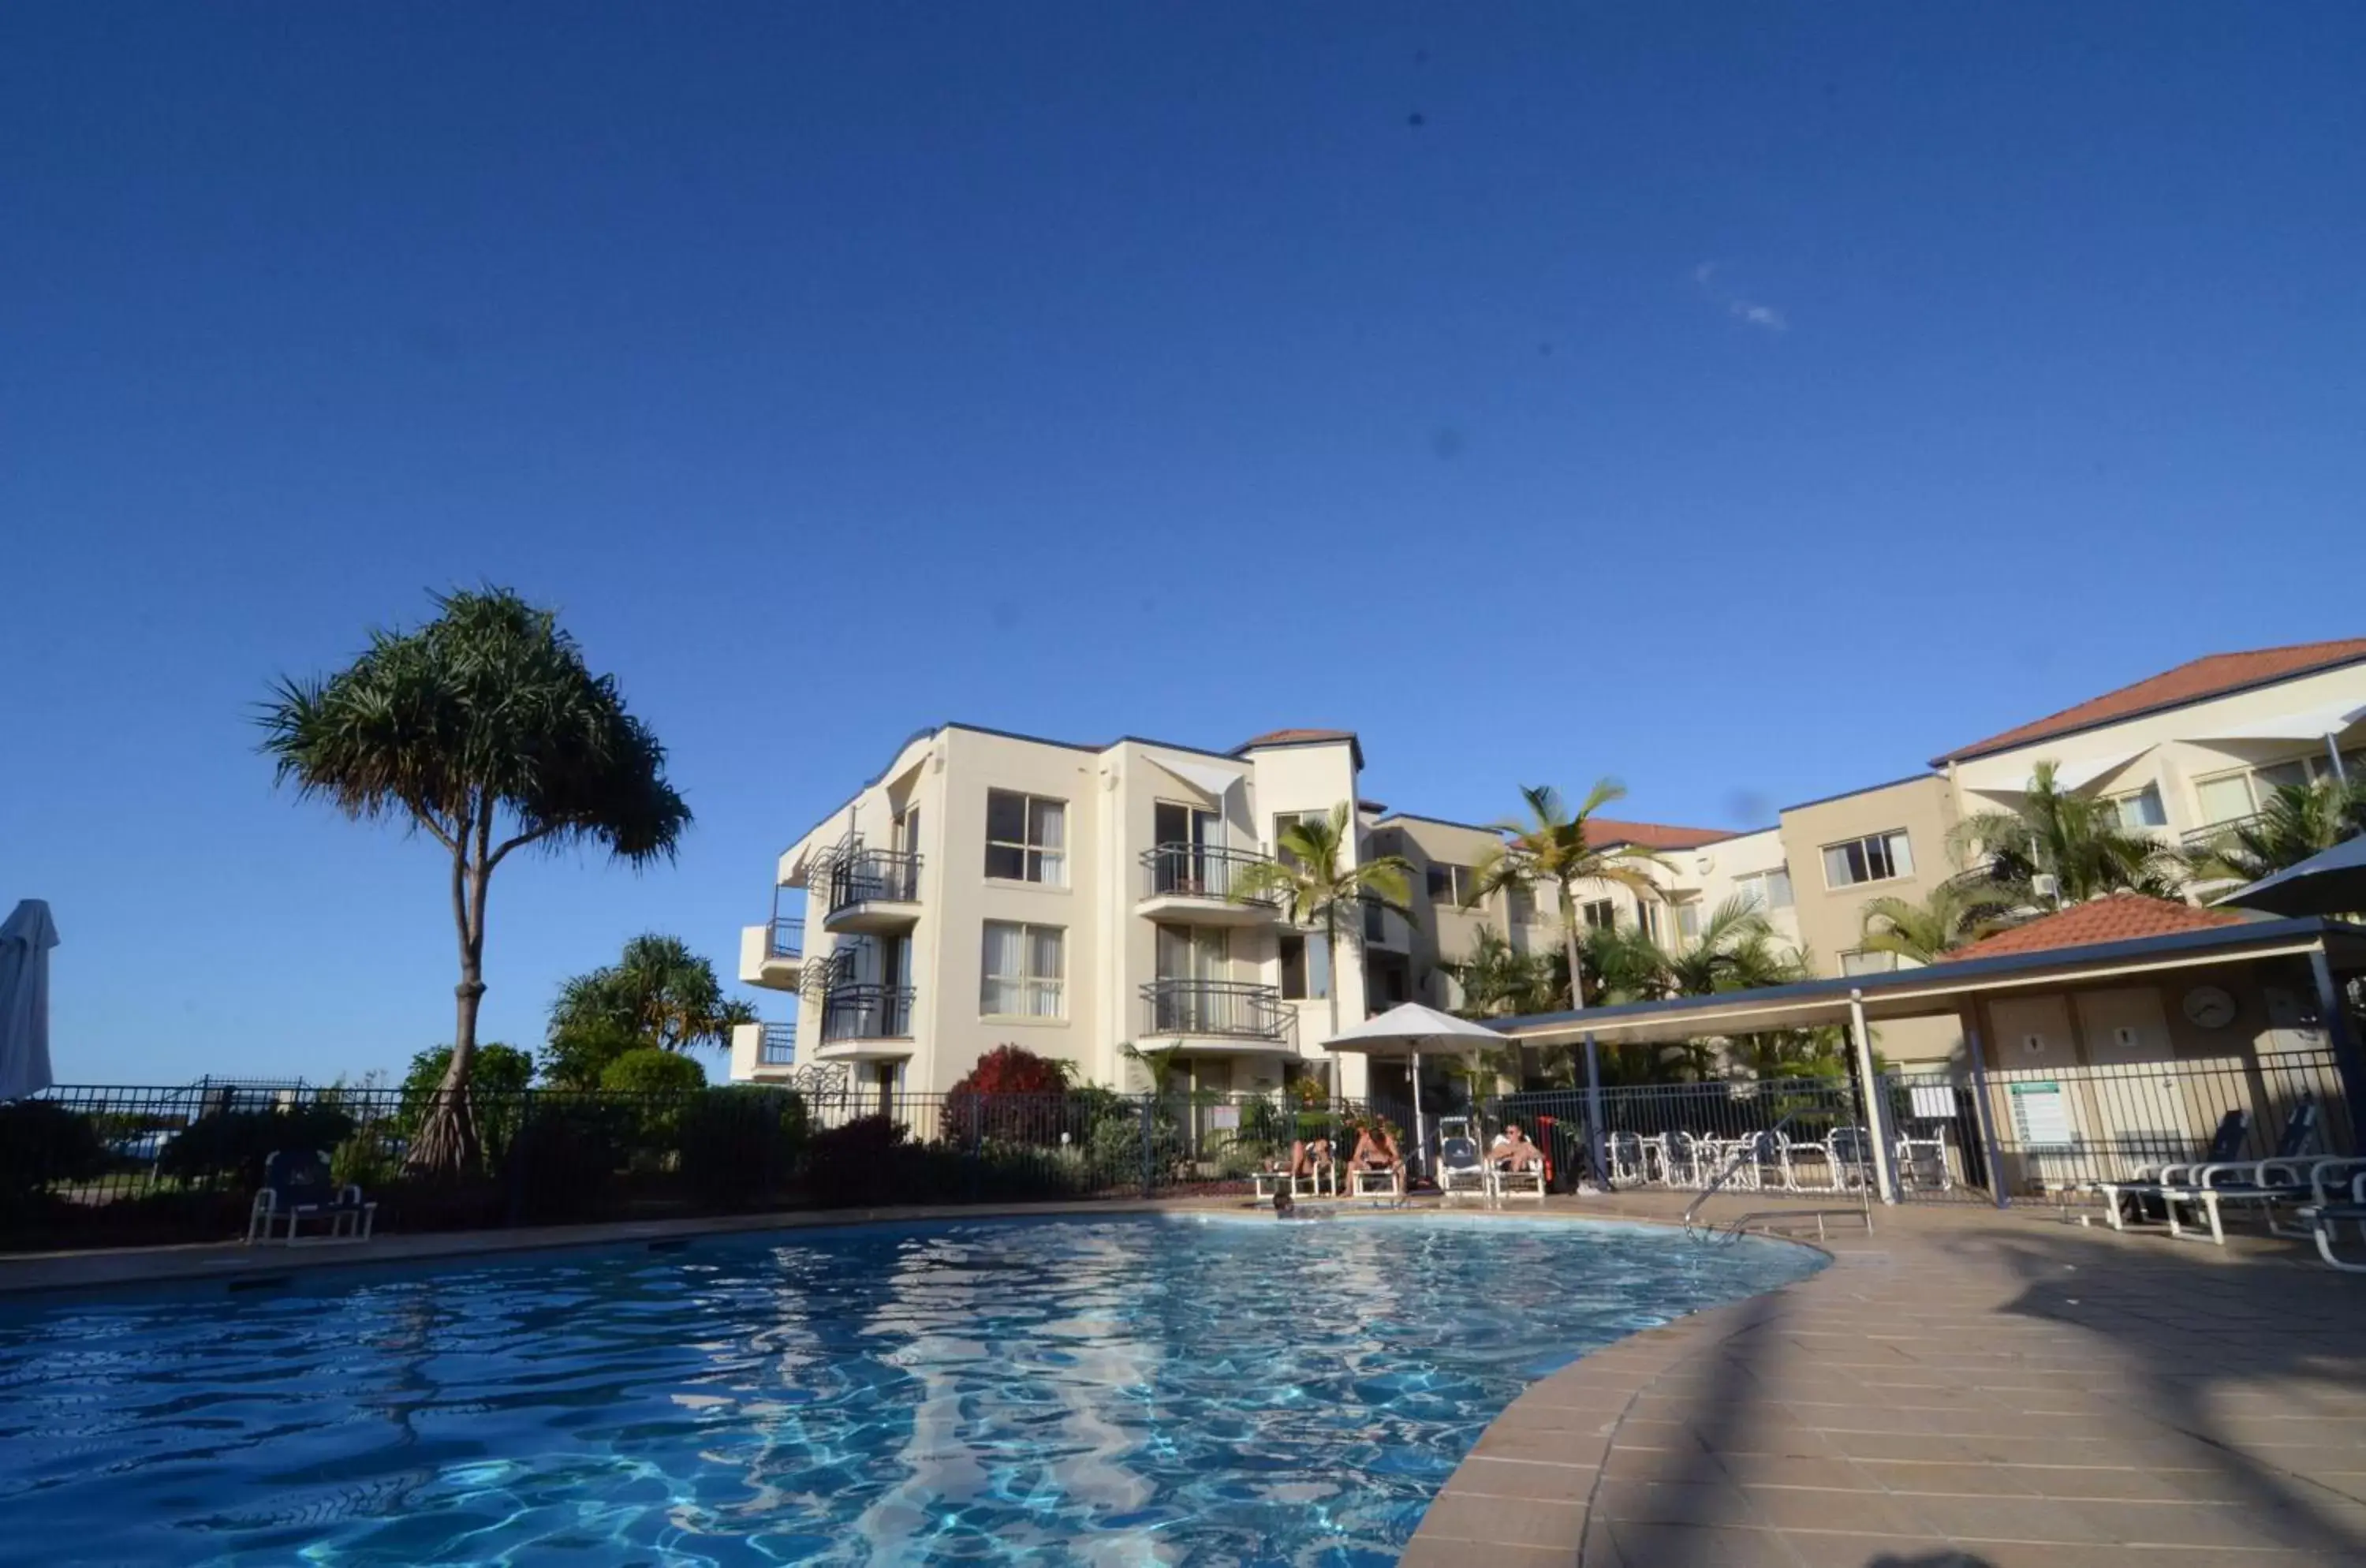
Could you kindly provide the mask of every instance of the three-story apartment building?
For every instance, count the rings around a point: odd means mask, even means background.
[[[1177,1050],[1180,1074],[1195,1087],[1261,1090],[1324,1068],[1333,987],[1343,1024],[1403,999],[1455,1006],[1451,969],[1489,923],[1524,953],[1559,948],[1559,914],[1549,894],[1468,902],[1472,876],[1498,839],[1493,828],[1388,810],[1360,797],[1361,747],[1344,730],[1282,730],[1221,752],[1135,739],[1078,746],[951,723],[911,738],[884,770],[780,857],[774,919],[742,932],[741,979],[797,995],[798,1022],[746,1028],[734,1039],[733,1077],[775,1078],[811,1063],[841,1063],[871,1085],[941,1091],[1005,1041],[1072,1063],[1088,1082],[1139,1084],[1132,1046]],[[2173,841],[2200,841],[2258,812],[2276,784],[2366,773],[2366,638],[2207,657],[1938,757],[1929,772],[1781,809],[1777,824],[1742,833],[1596,818],[1595,841],[1639,843],[1658,854],[1652,897],[1602,884],[1579,891],[1582,922],[1639,926],[1681,947],[1726,898],[1748,897],[1822,976],[1870,972],[1896,962],[1861,948],[1865,904],[1886,895],[1918,902],[1959,870],[1950,840],[1964,816],[2014,805],[2040,759],[2055,760],[2062,785],[2111,800],[2125,823]],[[1356,857],[1401,853],[1414,864],[1412,921],[1369,910],[1335,961],[1318,934],[1291,929],[1277,907],[1234,897],[1241,869],[1275,853],[1283,824],[1356,800]],[[1944,1058],[1961,1047],[1944,1020],[1888,1027],[1881,1048],[1901,1060]],[[1342,1091],[1358,1094],[1402,1070],[1342,1059]]]

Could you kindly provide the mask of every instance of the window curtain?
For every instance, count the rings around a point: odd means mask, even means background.
[[[1309,997],[1315,999],[1327,999],[1331,994],[1331,958],[1327,938],[1320,933],[1310,933],[1304,938]]]
[[[1030,869],[1036,874],[1033,879],[1049,885],[1065,886],[1065,810],[1063,803],[1031,799],[1029,804],[1030,824],[1030,843],[1038,852],[1030,856],[1037,863]]]
[[[1027,929],[1028,962],[1028,1012],[1033,1016],[1052,1018],[1061,1016],[1064,976],[1064,933],[1059,928],[1031,927]]]
[[[1011,923],[990,921],[985,923],[981,1011],[992,1015],[1011,1015],[1024,1012],[1023,978],[1025,973],[1024,928]]]

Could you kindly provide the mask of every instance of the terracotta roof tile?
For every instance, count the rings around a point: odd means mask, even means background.
[[[1340,729],[1299,728],[1287,728],[1266,732],[1254,737],[1234,749],[1236,753],[1263,746],[1356,739],[1353,732]]]
[[[1937,962],[1956,962],[2028,953],[2090,946],[2206,930],[2239,923],[2241,918],[2228,911],[2201,908],[2180,902],[2131,893],[2115,893],[2029,921],[1946,954]]]
[[[1934,767],[2149,712],[2179,706],[2254,686],[2366,659],[2366,637],[2209,655],[2044,717],[1943,754],[1932,761]]]
[[[1588,842],[1598,847],[1618,844],[1632,844],[1651,850],[1667,851],[1696,848],[1735,836],[1731,831],[1591,817],[1588,820]]]

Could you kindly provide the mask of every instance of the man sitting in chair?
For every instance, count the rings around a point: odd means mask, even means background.
[[[1357,1143],[1351,1159],[1352,1167],[1360,1171],[1387,1172],[1402,1179],[1405,1163],[1385,1124],[1375,1122],[1359,1128]]]
[[[1541,1170],[1543,1162],[1542,1149],[1529,1140],[1516,1122],[1507,1122],[1491,1145],[1489,1157],[1500,1171],[1515,1172]]]

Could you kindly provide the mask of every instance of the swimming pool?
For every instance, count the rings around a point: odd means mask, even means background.
[[[125,1297],[0,1308],[0,1508],[13,1563],[918,1563],[921,1562],[1392,1564],[1430,1498],[1493,1416],[1528,1382],[1621,1335],[1811,1273],[1816,1254],[1759,1239],[1707,1248],[1650,1226],[1411,1215],[1313,1222],[1132,1215],[801,1231],[413,1270],[339,1269],[265,1292]]]

